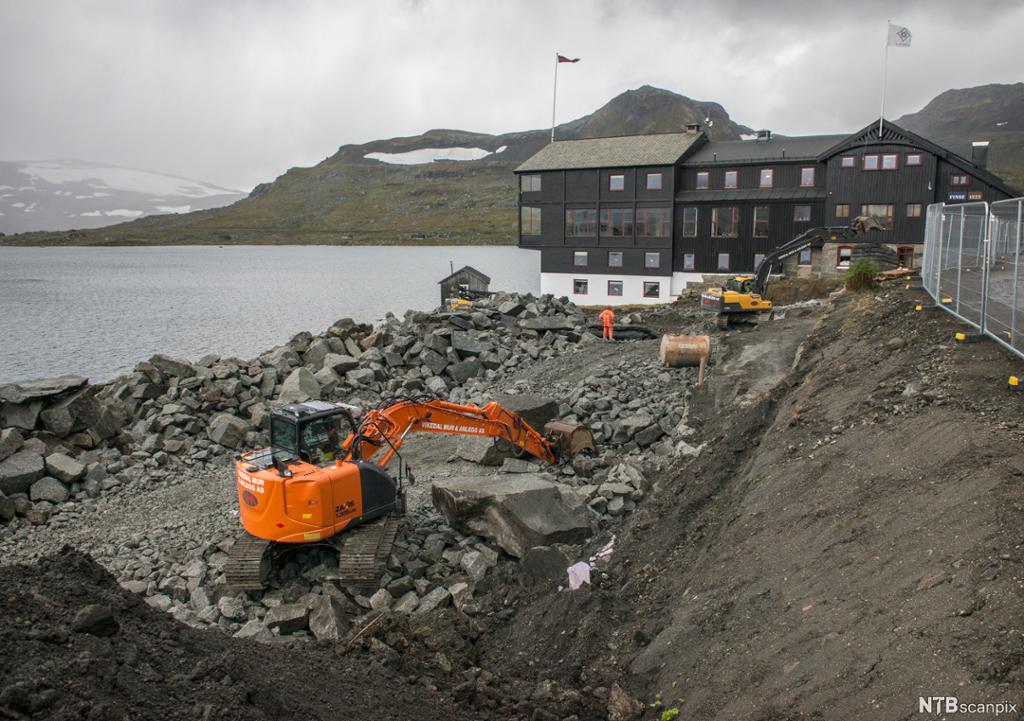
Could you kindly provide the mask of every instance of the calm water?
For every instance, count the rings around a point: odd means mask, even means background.
[[[228,246],[221,248],[187,247],[145,248],[0,248],[0,383],[70,373],[85,375],[95,381],[107,380],[158,352],[195,359],[209,353],[251,358],[305,330],[318,333],[343,316],[370,323],[380,320],[388,310],[400,316],[408,308],[431,309],[440,303],[437,281],[449,274],[449,264],[473,266],[492,277],[491,290],[539,292],[539,253],[512,247],[394,247]]]

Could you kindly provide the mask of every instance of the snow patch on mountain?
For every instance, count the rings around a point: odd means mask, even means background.
[[[443,160],[456,161],[466,161],[479,160],[492,154],[490,151],[480,148],[453,147],[451,148],[425,148],[399,153],[372,152],[363,156],[367,159],[376,160],[389,164],[404,165],[425,164]],[[506,148],[502,147],[497,153]]]

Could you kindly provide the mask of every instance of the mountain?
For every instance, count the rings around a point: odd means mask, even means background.
[[[30,233],[2,239],[7,244],[293,244],[514,243],[516,223],[513,168],[549,142],[549,128],[496,135],[438,128],[418,135],[341,146],[336,153],[311,168],[292,168],[272,182],[260,184],[246,197],[225,207],[199,210],[199,199],[172,201],[164,195],[142,194],[163,199],[156,207],[191,204],[194,212],[146,217],[101,229],[64,233]],[[898,118],[897,123],[970,158],[970,140],[989,139],[989,166],[1012,185],[1024,188],[1024,83],[946,91],[919,112]],[[646,86],[620,94],[593,113],[556,127],[557,139],[681,131],[689,123],[700,123],[713,140],[739,139],[753,130],[732,120],[720,104],[692,99],[666,90]],[[120,201],[104,205],[103,212],[136,208]]]
[[[0,232],[12,233],[36,230],[63,230],[100,227],[128,219],[157,214],[182,213],[226,205],[244,197],[244,193],[185,178],[135,169],[75,160],[60,159],[44,161],[0,161]]]
[[[515,197],[512,169],[549,142],[549,128],[496,135],[438,128],[420,135],[341,146],[335,154],[313,167],[291,169],[274,181],[257,186],[248,197],[227,207],[176,215],[154,216],[97,230],[55,234],[29,234],[3,240],[8,243],[137,244],[195,243],[200,244],[246,243],[397,244],[415,241],[429,243],[515,243]],[[612,135],[681,131],[690,123],[702,123],[713,139],[737,139],[751,129],[733,122],[720,104],[695,100],[664,90],[646,86],[619,95],[596,112],[556,127],[556,137],[563,139]]]
[[[1012,84],[992,84],[946,91],[937,96],[918,112],[905,115],[894,122],[941,145],[969,159],[971,155],[971,141],[989,140],[988,168],[999,175],[1011,186],[1019,189],[1024,188],[1024,82]]]

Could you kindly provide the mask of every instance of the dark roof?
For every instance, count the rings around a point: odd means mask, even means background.
[[[703,138],[703,134],[677,133],[627,136],[573,140],[563,140],[550,143],[518,167],[515,172],[572,169],[664,165],[674,165],[696,141]]]
[[[491,278],[473,267],[466,265],[437,282],[441,284],[465,272],[478,276],[481,279],[486,283],[490,284]]]
[[[899,126],[883,118],[882,123],[882,136],[879,140],[879,123],[875,121],[856,133],[843,137],[841,141],[821,153],[822,162],[839,153],[872,144],[881,144],[908,145],[926,150],[959,168],[972,174],[1011,197],[1017,195],[1016,191],[1005,183],[1001,178],[985,168],[981,168],[960,155]]]
[[[819,135],[817,136],[785,137],[774,136],[768,140],[711,141],[692,154],[683,165],[689,166],[698,165],[750,162],[813,160],[849,136],[845,135]]]
[[[826,198],[826,192],[824,188],[773,188],[769,189],[752,188],[748,189],[708,190],[697,190],[683,191],[676,194],[676,201],[702,202],[707,201],[747,201],[770,200],[778,201],[787,200],[817,200]]]

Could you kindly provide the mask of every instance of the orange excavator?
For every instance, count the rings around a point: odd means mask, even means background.
[[[405,484],[416,482],[411,470],[398,453],[409,431],[489,437],[517,455],[528,454],[553,465],[563,456],[595,449],[593,437],[587,428],[559,421],[548,422],[540,434],[521,417],[493,402],[482,406],[453,404],[442,400],[397,399],[364,413],[350,404],[315,401],[285,405],[270,416],[270,447],[238,455],[235,469],[241,521],[245,531],[232,548],[225,569],[228,586],[235,590],[258,590],[266,586],[275,557],[300,544],[326,544],[340,552],[337,578],[346,586],[373,586],[383,572],[398,530],[398,517],[405,512]],[[398,457],[397,475],[391,475],[385,468]]]

